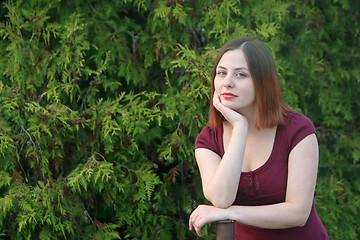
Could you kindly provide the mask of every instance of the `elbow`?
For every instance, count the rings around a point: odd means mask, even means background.
[[[301,227],[305,226],[306,222],[307,223],[310,213],[308,213],[302,212],[304,213],[299,213],[296,218],[296,221],[294,221],[294,227]]]
[[[282,229],[291,228],[304,227],[307,221],[307,218],[305,218],[301,216],[295,216],[297,217],[292,217],[292,219],[290,219],[283,224],[283,225],[278,228]]]
[[[213,206],[219,208],[225,209],[229,208],[232,204],[230,204],[226,202],[218,201],[220,202],[212,202]]]
[[[212,203],[214,207],[225,209],[229,208],[233,203],[235,199],[228,198],[219,196],[215,196],[215,197],[205,194],[205,198]]]
[[[307,222],[311,212],[312,206],[311,204],[305,204],[297,203],[287,202],[287,210],[288,214],[287,216],[287,220],[284,226],[286,228],[299,227],[303,227],[305,226]]]
[[[297,227],[302,227],[306,225],[304,224],[306,224],[308,219],[308,215],[306,216],[300,216],[297,222]]]
[[[293,227],[304,227],[307,221],[305,219],[305,221],[301,219],[299,219],[299,220],[293,223],[294,224],[290,226],[288,226],[292,228]]]

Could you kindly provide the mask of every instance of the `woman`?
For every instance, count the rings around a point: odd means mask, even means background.
[[[209,125],[204,127],[196,139],[195,154],[201,176],[204,195],[212,204],[212,206],[200,205],[192,213],[189,220],[189,230],[194,229],[200,237],[201,229],[206,223],[223,220],[235,220],[235,239],[270,239],[313,240],[328,239],[327,233],[315,209],[314,198],[318,164],[318,146],[315,128],[310,120],[305,116],[292,110],[286,103],[283,97],[274,61],[269,50],[263,42],[254,39],[240,38],[226,43],[220,50],[215,61],[213,72],[212,95],[209,112]]]

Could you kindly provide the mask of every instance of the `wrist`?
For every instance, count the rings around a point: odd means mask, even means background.
[[[232,206],[231,206],[226,209],[224,209],[223,216],[224,221],[233,221],[234,219],[232,212]]]
[[[239,124],[237,125],[233,125],[232,132],[235,135],[244,135],[246,136],[248,132],[248,125],[246,124]]]

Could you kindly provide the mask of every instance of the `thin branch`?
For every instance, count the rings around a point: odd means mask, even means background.
[[[177,125],[177,127],[175,131],[177,133],[178,133],[180,126],[184,116],[184,114],[183,114],[180,119]]]
[[[20,126],[25,133],[29,136],[30,140],[31,141],[33,145],[37,146],[38,150],[42,151],[41,150],[41,149],[40,145],[36,142],[34,142],[31,136],[27,130],[26,132],[26,130],[21,124]]]
[[[34,144],[32,145],[36,145],[32,139],[31,135],[30,135],[22,125],[20,125],[20,126],[25,133],[27,133],[27,134],[30,139],[30,141]]]
[[[107,162],[104,156],[97,152],[94,152],[94,154],[96,154],[100,156],[105,162]]]
[[[28,177],[22,165],[17,157],[16,156],[17,161],[20,166],[22,171],[24,174],[26,182],[28,183]]]
[[[83,212],[86,218],[92,223],[94,223],[94,222],[89,213],[86,209],[84,205],[83,206]]]
[[[30,43],[32,41],[35,34],[35,32],[33,32],[31,38],[30,39]]]

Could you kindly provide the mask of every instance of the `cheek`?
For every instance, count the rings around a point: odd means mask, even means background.
[[[249,97],[253,99],[253,101],[256,101],[256,92],[254,88],[253,87],[249,89]]]
[[[256,95],[254,86],[252,82],[250,81],[246,82],[242,87],[244,92],[245,91],[247,92],[249,96],[254,96]]]

